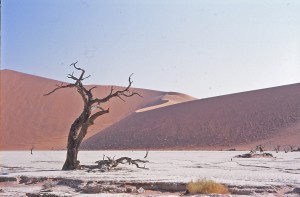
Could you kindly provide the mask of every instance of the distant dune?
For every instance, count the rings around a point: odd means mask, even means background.
[[[233,148],[246,149],[252,148],[261,143],[271,150],[277,144],[282,146],[287,145],[293,145],[300,146],[300,84],[294,84],[283,86],[228,95],[205,99],[191,101],[161,108],[145,108],[134,113],[86,140],[82,145],[82,149],[208,149],[213,150]]]
[[[103,106],[110,109],[110,113],[100,117],[90,129],[88,135],[82,145],[82,149],[208,149],[212,150],[233,148],[248,149],[258,144],[263,144],[270,148],[278,144],[300,146],[300,84],[283,86],[198,100],[185,94],[141,89],[133,89],[143,95],[143,98],[137,97],[128,98],[125,103],[118,99],[112,100]],[[83,105],[80,97],[75,89],[65,89],[48,96],[42,96],[62,82],[9,70],[1,70],[0,75],[1,79],[0,110],[0,150],[28,150],[33,146],[37,149],[65,149],[70,125],[80,112]],[[97,86],[94,92],[96,97],[101,97],[109,93],[110,86]],[[125,80],[124,85],[128,85]]]
[[[46,93],[54,89],[56,84],[60,84],[62,82],[9,70],[0,70],[1,87],[0,112],[0,150],[16,150],[29,149],[33,146],[37,149],[62,149],[66,148],[67,137],[70,125],[80,113],[83,106],[81,98],[78,94],[75,89],[68,89],[60,90],[49,96],[42,96]],[[124,102],[116,98],[107,103],[104,107],[110,107],[110,113],[100,117],[90,129],[88,137],[110,126],[124,118],[139,110],[150,110],[154,104],[156,108],[168,105],[193,100],[195,99],[189,96],[177,93],[172,93],[149,90],[135,88],[134,90],[141,94],[144,98],[136,97],[129,98]],[[95,96],[103,96],[109,93],[111,86],[99,86],[93,91]],[[125,87],[128,81],[124,81]]]

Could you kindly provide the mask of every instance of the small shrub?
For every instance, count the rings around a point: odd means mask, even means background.
[[[225,186],[221,184],[211,180],[201,179],[203,180],[198,180],[195,182],[189,182],[186,187],[188,193],[193,194],[229,194],[228,188]]]

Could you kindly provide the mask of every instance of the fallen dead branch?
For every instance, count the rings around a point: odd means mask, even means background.
[[[148,169],[150,168],[146,168],[145,163],[146,163],[150,162],[148,160],[134,159],[133,159],[129,157],[122,157],[115,160],[114,157],[112,160],[111,158],[104,155],[102,160],[96,161],[97,165],[81,165],[82,169],[86,169],[88,173],[89,172],[93,171],[98,170],[102,172],[110,171],[112,169],[116,167],[120,164],[125,164],[134,165],[138,168],[143,169]],[[144,166],[140,166],[142,162],[143,164],[144,162]],[[106,157],[107,159],[104,158]]]
[[[245,153],[247,154],[243,154],[235,156],[234,158],[262,158],[260,157],[269,158],[274,158],[274,156],[270,153],[259,153],[261,154],[253,153],[255,154],[251,153]]]
[[[263,157],[268,158],[274,158],[272,154],[270,153],[264,153],[264,146],[262,145],[257,145],[255,149],[251,149],[249,153],[247,153],[239,155],[234,156],[234,158],[259,158]],[[261,153],[256,153],[258,151]],[[278,149],[279,151],[279,148]]]

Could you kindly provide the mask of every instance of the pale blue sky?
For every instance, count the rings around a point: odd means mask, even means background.
[[[268,0],[194,0],[101,0],[2,0],[1,21],[1,69],[10,69],[55,79],[67,81],[66,75],[73,70],[67,65],[77,60],[92,76],[86,83],[101,84],[127,85],[127,78],[131,73],[135,73],[133,77],[135,87],[167,91],[177,91],[201,98],[288,84],[300,82],[300,1]]]

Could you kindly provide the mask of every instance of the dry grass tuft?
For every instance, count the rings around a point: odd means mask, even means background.
[[[211,180],[201,179],[203,180],[198,180],[195,182],[189,182],[186,187],[188,193],[193,194],[229,194],[228,188],[225,186],[221,184]]]

